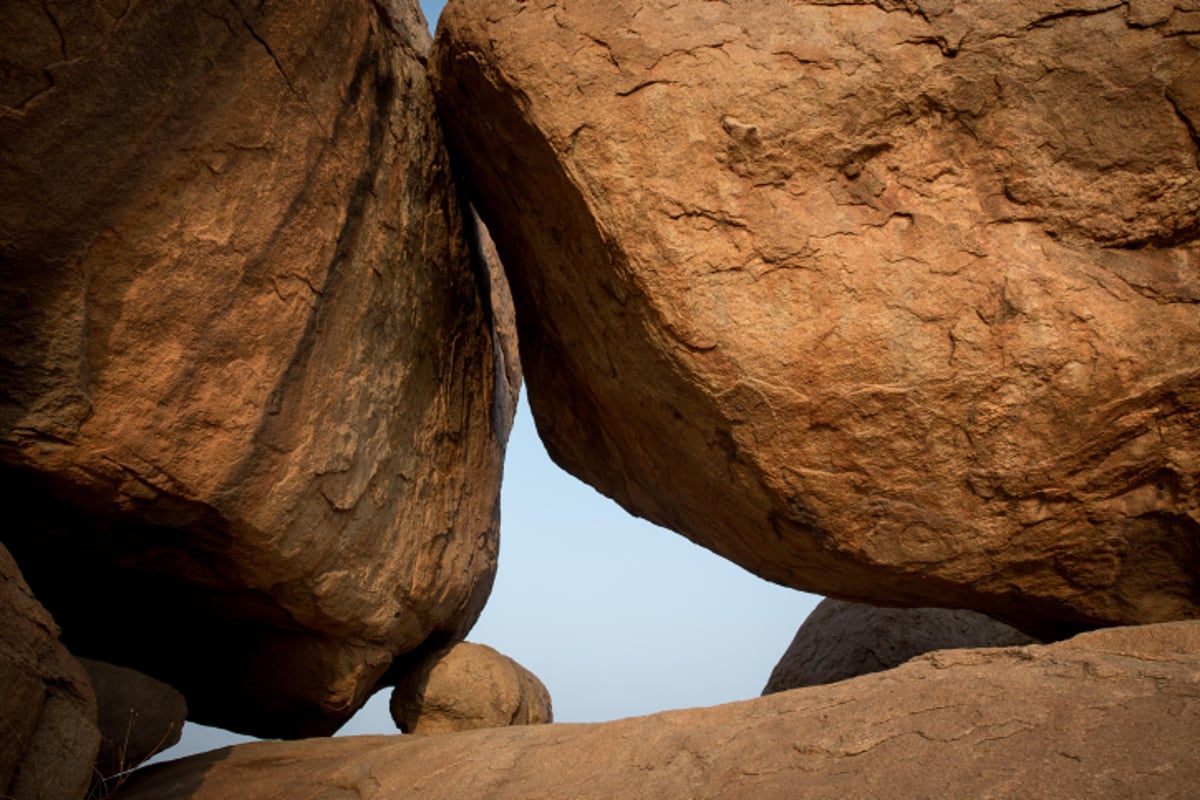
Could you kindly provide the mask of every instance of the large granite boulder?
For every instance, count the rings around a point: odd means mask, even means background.
[[[1018,646],[1036,643],[1030,637],[1003,623],[973,611],[935,608],[889,608],[825,599],[812,611],[799,628],[793,640],[773,670],[763,691],[768,694],[800,687],[821,685],[894,668],[919,655],[936,650]]]
[[[1013,3],[878,0],[874,2],[646,0],[575,4],[450,0],[429,60],[443,122],[512,280],[531,406],[546,447],[558,463],[639,515],[675,530],[772,581],[845,599],[980,609],[1049,636],[1087,625],[1193,618],[1200,614],[1200,137],[1200,15],[1178,3],[1053,0]]]
[[[147,760],[176,744],[180,739],[187,716],[187,705],[184,696],[169,685],[129,668],[89,659],[80,659],[97,699],[97,720],[101,735],[101,745],[96,761],[96,775],[102,779],[113,777],[138,767]]]
[[[59,627],[33,595],[8,550],[0,543],[0,796],[9,800],[80,800],[90,785],[100,742],[96,699],[84,668],[59,641]]]
[[[465,635],[489,594],[495,567],[498,491],[511,388],[498,375],[486,266],[470,246],[424,69],[429,34],[415,0],[307,0],[285,3],[173,0],[141,4],[2,1],[5,34],[0,41],[0,276],[0,472],[8,542],[75,653],[130,666],[181,689],[195,720],[261,736],[328,734],[356,710],[400,653]]]
[[[512,659],[487,646],[468,642],[460,642],[439,650],[422,659],[394,688],[390,702],[391,715],[402,732],[421,735],[435,735],[482,728],[549,723],[553,721],[551,697],[543,683],[530,671]]]
[[[1095,632],[1052,646],[938,652],[922,656],[894,670],[724,706],[670,712],[600,724],[556,725],[484,730],[437,737],[371,737],[241,745],[150,768],[134,778],[120,800],[206,800],[353,796],[363,800],[493,798],[757,798],[989,797],[1058,798],[1193,797],[1200,778],[1195,744],[1200,733],[1200,622],[1184,622]]]

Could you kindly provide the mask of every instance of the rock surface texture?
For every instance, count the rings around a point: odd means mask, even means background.
[[[461,642],[429,655],[393,689],[390,705],[392,717],[402,731],[409,734],[434,735],[483,728],[549,723],[553,721],[551,698],[546,688],[536,676],[512,659],[487,646],[466,642]]]
[[[59,641],[57,624],[31,593],[9,551],[0,543],[0,796],[9,800],[80,800],[90,784],[100,742],[96,700],[83,667]]]
[[[509,0],[450,0],[429,60],[446,130],[510,273],[521,329],[522,363],[538,428],[554,460],[636,513],[673,529],[773,581],[846,599],[975,608],[1049,634],[1087,625],[1195,618],[1200,608],[1200,8],[1190,2],[1047,0],[1012,3],[907,1],[725,3],[654,0],[575,4]]]
[[[1200,771],[1195,745],[1200,733],[1200,623],[1190,622],[1095,632],[1053,646],[940,652],[922,656],[899,668],[832,685],[791,691],[727,706],[671,712],[601,724],[555,725],[468,732],[441,737],[372,737],[242,745],[151,768],[133,780],[120,800],[206,800],[351,796],[367,800],[493,798],[781,798],[914,797],[1045,798],[1194,797]]]
[[[134,670],[90,659],[80,659],[97,699],[97,719],[101,736],[100,752],[96,759],[96,772],[99,777],[107,778],[137,767],[153,756],[171,747],[179,741],[187,716],[187,706],[184,696],[172,687]]]
[[[1036,643],[1031,638],[1011,627],[978,612],[934,608],[896,609],[827,599],[822,601],[804,621],[787,650],[773,670],[762,694],[768,694],[802,687],[821,685],[894,668],[919,655],[936,650],[1020,646]]]
[[[495,567],[498,488],[509,420],[503,417],[483,265],[469,246],[423,64],[430,38],[415,0],[184,1],[124,4],[2,0],[0,117],[0,354],[0,472],[10,545],[74,653],[133,666],[184,691],[195,720],[258,735],[290,737],[331,732],[362,703],[399,653],[465,635],[489,594]]]

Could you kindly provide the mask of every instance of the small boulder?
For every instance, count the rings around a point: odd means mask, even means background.
[[[79,659],[88,675],[97,699],[101,744],[96,763],[97,774],[107,778],[135,768],[148,759],[178,742],[188,713],[186,701],[183,695],[173,687],[135,670],[91,659]]]
[[[84,669],[59,641],[59,628],[46,610],[38,603],[8,550],[0,544],[0,688],[0,797],[10,800],[79,800],[90,785],[99,742],[96,700]]]
[[[1033,645],[1036,640],[1005,624],[975,611],[937,608],[886,608],[825,598],[800,627],[791,644],[774,669],[763,691],[764,695],[801,687],[827,684],[894,668],[919,655],[936,650]]]
[[[512,659],[487,646],[465,642],[459,642],[435,652],[420,662],[394,689],[390,704],[391,713],[398,727],[406,733],[432,735],[475,729],[549,723],[553,721],[551,700],[548,690],[536,676]]]

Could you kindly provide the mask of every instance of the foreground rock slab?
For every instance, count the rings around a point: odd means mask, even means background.
[[[393,690],[389,706],[393,720],[404,734],[435,735],[482,728],[549,723],[553,721],[551,695],[537,676],[511,658],[488,646],[467,642],[460,642],[431,654],[409,671]]]
[[[510,0],[451,0],[441,19],[430,67],[447,131],[512,279],[531,405],[547,449],[559,464],[627,507],[776,582],[845,599],[980,609],[1048,634],[1088,625],[1194,618],[1200,613],[1200,167],[1200,16],[1178,3],[1053,0],[1044,3],[822,2],[723,3],[665,0],[572,4]]]
[[[176,0],[136,4],[4,1],[0,105],[0,369],[0,480],[7,517],[5,537],[74,653],[135,667],[182,690],[195,720],[267,737],[330,733],[364,701],[400,652],[465,635],[489,593],[495,568],[498,489],[513,388],[497,375],[498,346],[490,329],[486,272],[470,250],[423,64],[430,37],[415,0],[306,0],[284,3]]]
[[[763,694],[835,682],[896,667],[916,656],[935,650],[1020,646],[1037,643],[1013,627],[973,611],[933,608],[897,609],[825,599],[807,617],[768,679]]]
[[[97,702],[86,672],[78,660],[58,641],[59,628],[31,592],[10,552],[0,543],[0,796],[9,800],[80,800],[91,782],[101,738],[97,720]]]
[[[120,800],[319,798],[344,793],[368,800],[407,798],[660,798],[1031,797],[1192,797],[1200,775],[1195,743],[1200,735],[1200,623],[1172,623],[1091,633],[1053,646],[939,652],[922,656],[897,669],[826,686],[801,689],[719,707],[671,712],[601,724],[556,725],[476,731],[439,737],[372,737],[242,745],[146,769],[119,796]]]

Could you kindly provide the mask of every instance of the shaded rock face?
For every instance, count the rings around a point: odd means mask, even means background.
[[[553,721],[551,698],[546,688],[536,676],[512,659],[487,646],[466,642],[460,642],[432,654],[417,665],[393,690],[390,705],[392,717],[402,731],[409,734],[434,735],[483,728],[541,724]]]
[[[532,411],[553,459],[635,513],[672,528],[772,581],[842,598],[981,609],[1047,635],[1079,625],[1191,618],[1200,612],[1200,254],[1200,149],[1200,25],[1196,13],[1150,2],[767,2],[748,7],[699,0],[589,4],[481,0],[448,3],[431,56],[431,73],[445,126],[513,281]]]
[[[75,652],[132,666],[183,690],[195,720],[265,737],[330,733],[361,704],[398,653],[465,634],[487,598],[495,568],[498,486],[509,419],[501,417],[485,273],[468,245],[424,71],[429,36],[415,1],[159,2],[134,4],[5,1],[0,135],[0,271],[7,289],[0,298],[0,466],[10,545]]]
[[[16,800],[80,800],[90,784],[100,742],[96,699],[84,668],[58,640],[59,627],[32,594],[9,550],[0,544],[0,797]]]
[[[947,795],[978,797],[1192,797],[1200,775],[1194,744],[1200,732],[1200,623],[1186,622],[1096,632],[1053,646],[933,652],[888,672],[718,707],[671,712],[601,724],[557,725],[468,732],[444,737],[369,737],[242,745],[150,768],[132,780],[121,800],[310,797],[350,791],[365,799],[402,797],[443,798],[755,798],[938,797]]]
[[[101,745],[96,761],[96,773],[101,778],[107,778],[137,767],[153,756],[171,747],[179,741],[187,716],[186,698],[172,687],[134,670],[90,659],[80,659],[97,699],[97,720],[101,736]]]
[[[795,688],[821,685],[894,668],[919,655],[937,650],[1018,646],[1036,643],[1031,638],[1013,628],[977,612],[935,608],[897,609],[826,599],[819,604],[800,627],[789,647],[773,670],[763,691],[764,695]]]

